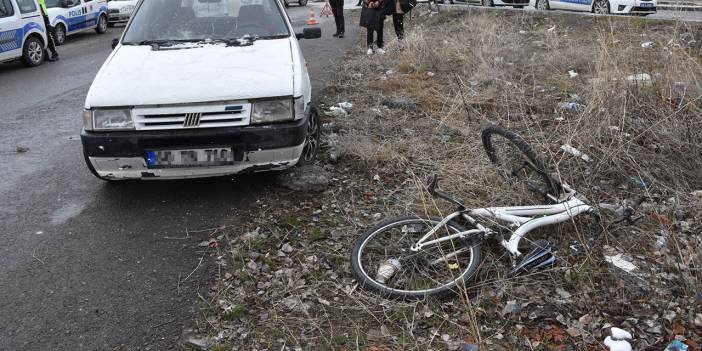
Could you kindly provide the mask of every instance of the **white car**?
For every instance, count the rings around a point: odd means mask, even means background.
[[[121,38],[113,42],[114,49],[96,76],[86,97],[81,137],[85,159],[90,172],[104,180],[191,178],[285,169],[300,163],[312,162],[319,147],[320,128],[318,113],[311,103],[311,87],[305,61],[297,40],[321,37],[320,28],[305,28],[302,33],[296,34],[279,0],[258,0],[251,4],[242,4],[242,0],[142,0],[138,4]]]
[[[22,60],[27,66],[37,66],[42,64],[45,58],[44,52],[47,42],[47,38],[43,20],[40,12],[41,10],[36,0],[0,0],[0,63],[18,60]]]
[[[591,12],[598,14],[629,14],[646,15],[656,13],[657,0],[567,0],[534,0],[534,7],[539,10],[547,10],[554,9],[580,11]]]
[[[107,30],[108,19],[107,14],[107,0],[45,0],[50,21],[55,33],[55,45],[62,45],[65,41],[67,36],[77,33],[93,29],[99,34],[104,34]]]
[[[137,3],[137,0],[109,0],[108,3],[108,26],[113,26],[117,23],[126,23],[129,19]]]

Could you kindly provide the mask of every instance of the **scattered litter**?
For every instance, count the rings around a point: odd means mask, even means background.
[[[188,338],[187,342],[190,346],[194,347],[200,350],[208,350],[208,341],[204,339],[192,338]]]
[[[645,42],[641,44],[641,47],[644,48],[649,48],[653,47],[653,42]]]
[[[591,162],[591,158],[586,154],[582,152],[576,148],[568,144],[565,144],[560,147],[561,151],[562,150],[566,153],[567,153],[580,158],[587,162]]]
[[[391,69],[389,70],[388,70],[384,73],[387,75],[392,75],[396,72],[395,71]]]
[[[509,315],[517,315],[520,313],[521,309],[521,305],[516,302],[516,300],[509,300],[511,301],[507,301],[507,303],[501,312],[502,316]]]
[[[44,232],[42,231],[38,231],[34,234],[38,235],[42,235]]]
[[[702,190],[697,190],[690,193],[690,194],[695,197],[701,200],[702,200]]]
[[[460,351],[478,351],[479,349],[477,345],[472,343],[471,343],[466,342],[461,345]]]
[[[332,117],[345,117],[348,113],[343,108],[335,106],[331,106],[328,111],[325,112],[326,115]]]
[[[353,106],[354,105],[350,102],[344,101],[346,102],[341,102],[337,104],[337,106],[345,110],[348,110],[352,108]]]
[[[557,117],[556,116],[555,121],[560,121],[558,122],[563,121],[566,119],[563,117]]]
[[[558,104],[559,108],[567,110],[577,110],[579,106],[577,103],[573,102],[562,102]]]
[[[669,234],[665,231],[661,231],[661,235],[657,236],[656,235],[657,239],[654,245],[654,250],[659,250],[665,246],[669,237]]]
[[[628,332],[622,329],[615,327],[611,327],[611,336],[607,336],[605,340],[604,339],[604,344],[609,347],[610,351],[632,351],[632,347],[627,340],[632,340],[632,335]]]
[[[427,76],[432,77],[436,75],[432,72],[430,71],[429,71],[425,74],[427,74]]]
[[[16,152],[19,153],[26,153],[29,149],[30,148],[19,146],[16,147]]]
[[[526,34],[527,32],[523,30],[521,30],[520,29],[519,34]]]
[[[647,187],[647,185],[640,177],[636,176],[629,176],[628,178],[627,176],[627,181],[632,185],[640,189],[646,189]]]
[[[626,80],[630,82],[636,83],[651,84],[651,77],[649,74],[645,73],[641,73],[632,75],[626,77]]]
[[[294,251],[294,249],[289,243],[285,243],[281,248],[282,251],[289,254],[290,253]]]
[[[574,70],[570,70],[568,71],[570,78],[574,78],[578,76],[578,73]]]
[[[623,270],[628,273],[630,273],[638,268],[632,263],[628,261],[622,257],[622,254],[616,254],[618,255],[609,256],[605,255],[605,261],[611,263],[618,268],[622,269]]]
[[[621,129],[617,126],[609,126],[608,129],[613,132],[619,132],[620,130]]]
[[[380,176],[376,174],[376,175],[373,176],[373,180],[376,181],[380,181]]]
[[[549,32],[551,32],[555,31],[556,27],[556,25],[554,25],[546,30]]]
[[[679,340],[672,340],[667,346],[664,351],[685,351],[690,347]]]

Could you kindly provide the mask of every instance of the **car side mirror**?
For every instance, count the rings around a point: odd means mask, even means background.
[[[117,38],[113,38],[115,39],[112,39],[111,45],[112,49],[116,49],[115,48],[119,43],[119,39]]]
[[[302,33],[296,33],[296,38],[299,39],[316,39],[321,37],[321,28],[317,27],[314,27],[310,28],[304,28]]]

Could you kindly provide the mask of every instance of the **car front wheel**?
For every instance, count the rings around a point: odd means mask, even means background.
[[[95,31],[99,34],[103,34],[107,32],[108,24],[108,23],[107,19],[105,15],[100,15]]]
[[[596,0],[593,7],[593,12],[596,14],[608,14],[610,13],[610,9],[608,0]]]
[[[492,0],[481,0],[481,1],[482,6],[490,7],[494,7],[494,1]]]
[[[60,23],[55,26],[54,31],[54,39],[55,45],[59,46],[64,44],[66,37],[66,29],[64,25]]]
[[[25,42],[23,49],[23,53],[22,58],[23,62],[28,66],[33,67],[38,66],[42,64],[44,60],[44,46],[41,40],[33,36],[28,38]]]
[[[299,0],[299,5],[302,6],[306,6],[308,1],[309,0]]]
[[[321,134],[320,119],[317,110],[313,108],[310,112],[306,130],[306,132],[303,150],[299,160],[298,164],[302,165],[311,164],[314,160],[318,152],[320,145]]]
[[[536,5],[536,9],[538,10],[545,11],[550,9],[550,7],[548,1],[549,0],[537,0]]]

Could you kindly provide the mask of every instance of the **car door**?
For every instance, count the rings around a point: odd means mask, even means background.
[[[65,20],[67,24],[67,32],[72,33],[83,30],[88,27],[87,12],[87,8],[81,0],[66,0],[67,5],[66,18]]]
[[[22,28],[18,9],[15,8],[13,0],[0,0],[0,62],[20,55],[22,46]]]
[[[100,11],[100,3],[96,0],[82,0],[84,1],[83,5],[86,11],[86,28],[94,28],[96,27]]]

